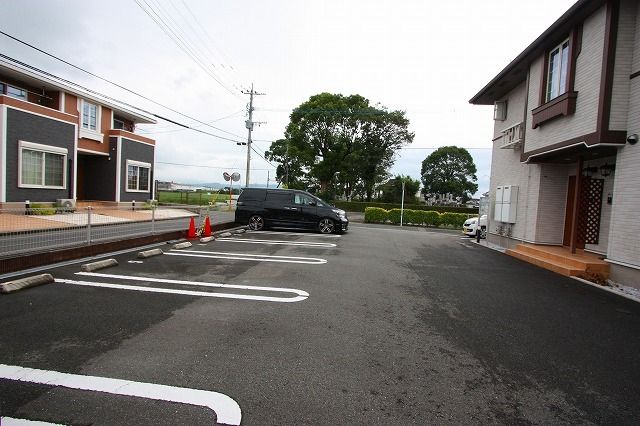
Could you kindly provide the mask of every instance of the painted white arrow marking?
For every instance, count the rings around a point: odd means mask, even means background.
[[[0,378],[4,379],[84,390],[173,402],[206,407],[215,412],[218,423],[229,425],[240,425],[241,419],[241,410],[236,401],[224,394],[216,392],[125,380],[94,376],[89,376],[65,373],[48,370],[43,370],[0,364]]]
[[[300,264],[326,264],[328,260],[317,258],[295,257],[281,256],[265,255],[247,254],[233,253],[215,252],[190,250],[187,252],[181,251],[173,251],[164,253],[166,255],[193,257],[208,258],[213,258],[250,261],[267,262],[293,263]]]
[[[292,241],[270,240],[251,239],[229,238],[219,238],[215,241],[229,242],[248,243],[255,244],[278,245],[301,246],[306,247],[310,247],[333,248],[337,245],[333,243],[313,242],[298,242]]]

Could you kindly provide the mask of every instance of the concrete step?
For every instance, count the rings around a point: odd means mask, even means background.
[[[584,250],[577,250],[576,255],[571,255],[569,252],[565,253],[554,252],[547,247],[524,244],[519,244],[515,250],[522,253],[529,254],[535,257],[544,259],[561,264],[567,265],[579,269],[596,273],[608,274],[610,265],[606,262],[594,256],[585,254]]]
[[[566,262],[551,259],[528,252],[519,251],[518,249],[509,249],[504,252],[511,256],[543,268],[560,274],[566,276],[575,276],[585,272],[587,268],[581,268]]]

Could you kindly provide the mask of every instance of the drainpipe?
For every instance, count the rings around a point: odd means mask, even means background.
[[[574,199],[572,215],[572,223],[571,234],[570,249],[572,254],[576,253],[577,240],[578,236],[578,215],[582,182],[583,156],[579,156],[578,165],[576,177],[576,184],[574,190]]]

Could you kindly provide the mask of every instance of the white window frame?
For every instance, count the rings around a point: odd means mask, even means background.
[[[102,105],[82,99],[81,98],[79,111],[80,115],[79,119],[80,123],[79,128],[79,137],[93,140],[98,141],[102,143],[104,142],[104,136],[101,132],[102,114]],[[84,110],[85,104],[92,105],[96,107],[96,128],[95,130],[85,126],[84,119]]]
[[[150,183],[151,171],[151,164],[149,163],[132,160],[127,160],[126,163],[126,189],[125,187],[126,192],[145,193],[150,193],[151,189]],[[138,171],[137,188],[141,187],[140,186],[140,175],[139,171],[141,167],[148,169],[147,180],[147,190],[133,189],[129,188],[128,174],[129,166],[138,167]]]
[[[67,185],[67,164],[68,150],[65,148],[40,144],[19,140],[18,163],[18,187],[23,188],[59,189],[66,189]],[[35,184],[26,184],[22,183],[22,157],[24,149],[59,155],[63,155],[63,178],[62,176],[63,186],[57,186],[45,185],[46,172],[44,163],[45,159],[43,155],[42,172],[42,184],[39,185]]]
[[[7,96],[16,99],[24,101],[28,101],[28,92],[27,90],[15,85],[3,82],[4,86],[4,91],[6,95]],[[23,96],[16,96],[12,94],[8,93],[10,88],[20,91]]]
[[[570,42],[568,38],[549,51],[547,58],[548,63],[546,71],[546,87],[542,88],[545,90],[545,101],[548,102],[558,97],[567,92],[567,88],[569,68],[569,63],[571,59],[569,55]],[[557,71],[557,75],[551,75],[552,65],[551,57],[557,51],[557,57],[559,61]],[[557,84],[558,90],[557,94],[550,93],[550,88],[554,81],[551,80],[556,80],[555,83]],[[567,53],[566,64],[563,60],[563,47],[566,44]],[[563,78],[563,67],[564,69],[564,88],[560,84]]]

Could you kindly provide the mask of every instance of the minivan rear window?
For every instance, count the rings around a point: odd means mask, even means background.
[[[266,200],[281,203],[287,203],[291,202],[292,198],[292,193],[283,191],[282,192],[278,191],[268,191],[267,194]]]
[[[239,198],[243,201],[261,201],[265,199],[265,196],[266,190],[256,189],[248,189],[248,188],[243,190]]]

